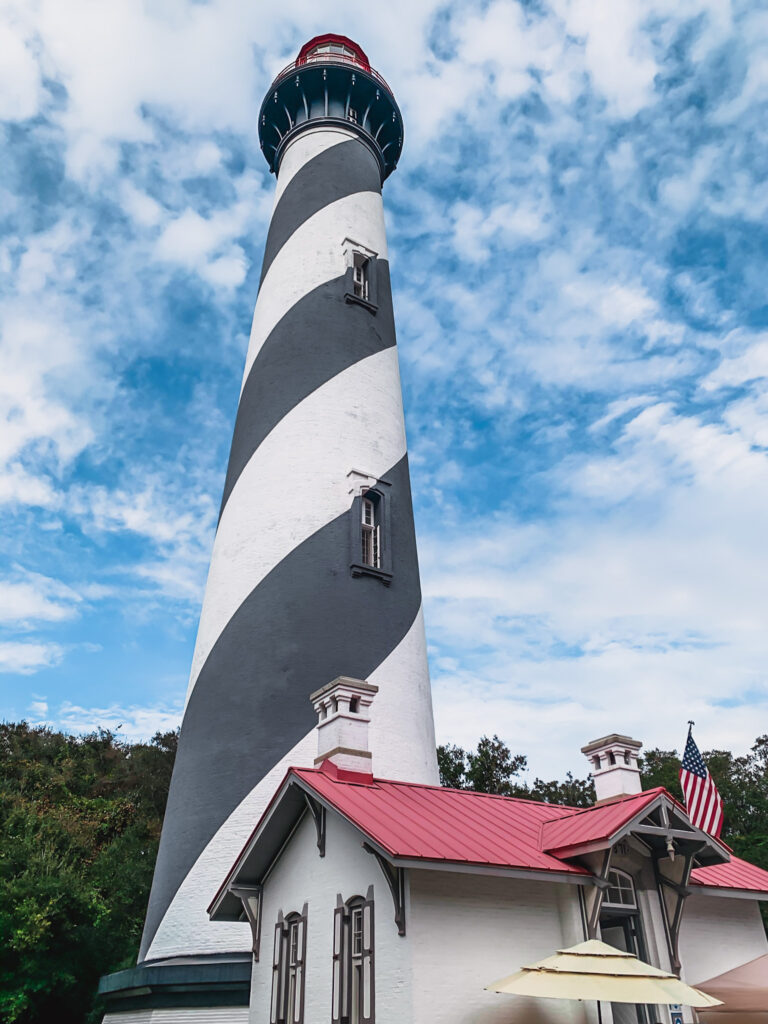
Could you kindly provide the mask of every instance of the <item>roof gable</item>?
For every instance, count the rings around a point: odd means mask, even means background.
[[[556,856],[565,856],[587,844],[606,842],[653,805],[666,790],[658,788],[584,809],[574,810],[569,814],[559,816],[543,823],[541,831],[541,847]]]

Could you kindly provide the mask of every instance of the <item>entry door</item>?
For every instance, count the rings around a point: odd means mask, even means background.
[[[642,938],[639,932],[639,914],[616,915],[612,914],[601,917],[600,927],[603,942],[644,959]],[[648,1019],[647,1010],[651,1008],[640,1004],[620,1003],[611,1003],[614,1024],[647,1024]]]

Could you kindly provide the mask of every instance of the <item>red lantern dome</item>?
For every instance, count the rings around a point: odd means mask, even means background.
[[[370,70],[370,64],[366,54],[359,45],[346,36],[333,34],[318,35],[302,46],[296,62],[297,66],[313,60],[337,60],[348,61],[358,64],[366,70]]]

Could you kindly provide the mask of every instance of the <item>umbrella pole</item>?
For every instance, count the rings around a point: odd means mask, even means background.
[[[601,1000],[597,1000],[597,1004],[598,1024],[602,1024]]]

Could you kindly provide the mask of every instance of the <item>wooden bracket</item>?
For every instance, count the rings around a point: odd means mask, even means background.
[[[233,894],[240,898],[245,916],[250,926],[252,938],[252,950],[255,961],[259,961],[262,899],[262,886],[234,885],[229,889]]]
[[[597,938],[604,891],[608,888],[608,877],[611,861],[612,849],[608,848],[604,853],[600,872],[592,879],[595,890],[593,897],[592,906],[588,916],[587,924],[589,939]]]
[[[662,915],[664,923],[670,960],[675,974],[680,975],[681,967],[681,961],[679,953],[679,934],[685,902],[691,891],[689,884],[695,853],[691,851],[684,855],[684,863],[681,882],[677,883],[667,877],[662,873],[659,862],[663,858],[658,854],[654,855],[653,863]],[[676,898],[671,912],[663,891],[665,887],[675,893]]]
[[[406,932],[405,887],[405,869],[395,866],[367,843],[365,841],[362,845],[364,849],[375,857],[385,877],[392,896],[394,907],[394,919],[400,936],[404,936]]]
[[[304,791],[304,798],[307,806],[313,818],[316,830],[317,838],[317,845],[320,857],[325,857],[326,833],[326,808]]]

